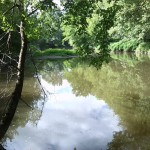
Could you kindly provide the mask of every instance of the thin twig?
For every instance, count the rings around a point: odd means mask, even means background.
[[[16,4],[14,5],[6,11],[2,14],[5,15],[6,15],[6,14],[17,6],[19,5]]]
[[[39,78],[38,71],[38,69],[35,63],[30,49],[29,48],[30,57],[31,55],[31,60],[34,66],[35,70],[36,77],[39,83],[44,94],[44,100],[46,95],[47,97],[47,95],[43,87]]]
[[[5,33],[4,34],[0,39],[0,41],[9,33],[7,32]]]
[[[29,17],[36,12],[39,8],[37,6],[37,8],[27,15],[27,17]]]
[[[36,77],[39,83],[44,94],[44,101],[42,103],[42,107],[40,113],[40,115],[38,119],[39,121],[42,115],[45,103],[47,94],[46,93],[42,85],[38,75],[38,69],[34,61],[31,51],[30,47],[29,49],[29,51],[31,58],[31,60],[33,64],[35,69]],[[36,125],[37,125],[37,124],[36,123]]]
[[[34,108],[31,106],[25,101],[21,98],[20,100],[27,106],[33,110]]]
[[[1,53],[4,55],[11,60],[12,60],[17,63],[19,63],[17,61],[5,53]]]

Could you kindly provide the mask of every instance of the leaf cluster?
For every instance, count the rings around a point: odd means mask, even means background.
[[[96,53],[99,54],[109,53],[108,48],[109,41],[109,37],[108,30],[113,26],[113,22],[114,18],[117,8],[115,1],[101,0],[102,1],[92,0],[75,1],[71,0],[73,1],[65,1],[64,6],[66,11],[64,15],[64,19],[62,24],[62,28],[64,32],[65,40],[69,40],[69,42],[74,48],[78,50],[80,54],[84,56],[87,55]]]
[[[111,36],[117,39],[136,39],[140,41],[149,41],[150,37],[150,1],[148,0],[141,1],[139,0],[129,0],[123,1],[125,0],[119,0],[118,3],[120,9],[119,10],[116,15],[115,22],[115,24],[113,28],[111,28],[110,32]]]

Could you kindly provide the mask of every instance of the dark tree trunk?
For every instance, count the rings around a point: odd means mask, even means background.
[[[20,26],[20,32],[21,44],[21,48],[19,56],[18,69],[17,79],[14,91],[12,94],[8,109],[4,118],[3,117],[3,122],[4,123],[0,124],[0,139],[4,136],[14,116],[16,109],[18,105],[19,99],[20,101],[23,86],[24,78],[24,69],[26,56],[28,45],[27,37],[24,31],[24,25],[23,21],[21,21]]]
[[[1,144],[0,145],[0,150],[6,150]]]

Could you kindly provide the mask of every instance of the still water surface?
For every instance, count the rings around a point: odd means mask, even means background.
[[[9,150],[74,150],[75,148],[78,150],[122,150],[150,150],[150,75],[150,59],[143,59],[139,60],[135,58],[122,57],[112,61],[108,64],[103,66],[100,70],[81,62],[77,59],[58,61],[42,61],[38,64],[41,83],[48,96],[44,99],[38,83],[29,67],[27,72],[23,95],[23,99],[30,107],[26,105],[23,101],[20,101],[15,117],[6,135],[3,139],[3,146]]]

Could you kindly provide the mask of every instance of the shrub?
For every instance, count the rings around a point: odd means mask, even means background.
[[[136,53],[143,53],[147,54],[150,53],[150,42],[144,42],[140,43],[136,49]]]
[[[119,51],[134,52],[135,51],[139,43],[137,40],[133,39],[134,40],[120,40],[119,42],[111,43],[109,47],[112,51]]]
[[[47,49],[43,51],[38,51],[40,50],[36,51],[35,52],[34,56],[51,56],[49,55],[53,56],[51,55],[56,56],[63,56],[72,55],[76,55],[76,51],[75,50],[63,49]]]

